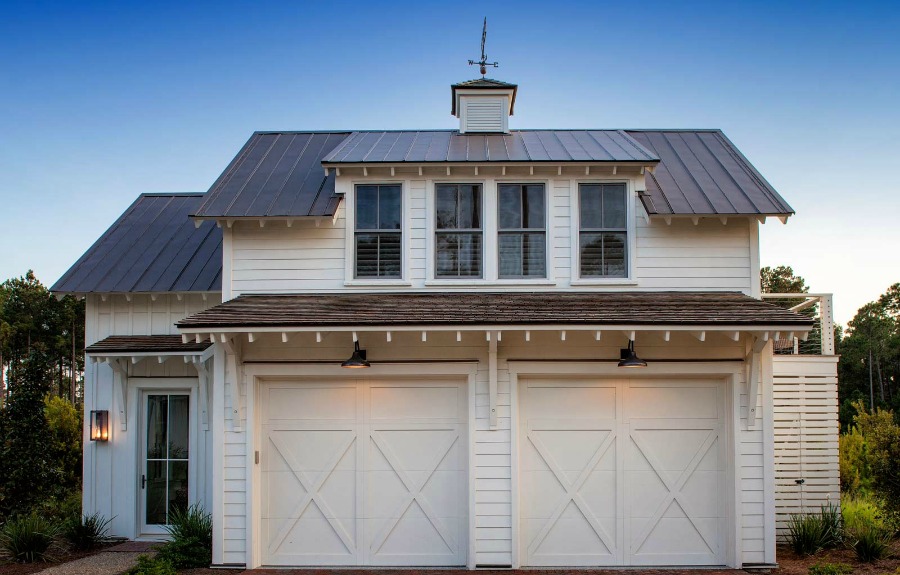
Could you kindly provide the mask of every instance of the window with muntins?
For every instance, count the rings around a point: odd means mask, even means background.
[[[355,210],[355,278],[402,278],[402,272],[402,197],[400,185],[360,185],[356,187]]]
[[[546,277],[546,223],[545,190],[543,184],[500,184],[498,188],[498,212],[499,216],[498,246],[499,278],[504,279]]]
[[[587,183],[579,185],[579,203],[580,217],[579,240],[580,278],[624,278],[628,276],[627,253],[627,197],[625,184],[604,184]]]
[[[483,237],[482,218],[482,186],[478,184],[437,184],[435,190],[435,278],[482,278],[482,241]]]

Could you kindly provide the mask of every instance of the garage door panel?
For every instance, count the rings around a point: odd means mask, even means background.
[[[326,386],[291,387],[286,384],[268,387],[266,402],[267,412],[264,416],[269,423],[281,420],[295,421],[300,420],[355,420],[357,416],[356,407],[357,396],[355,387],[346,385]]]
[[[722,384],[709,381],[648,381],[630,380],[597,382],[598,394],[591,396],[585,383],[522,380],[520,395],[523,417],[519,420],[524,564],[535,566],[664,565],[710,565],[723,563],[722,536],[724,524],[724,447],[720,439],[724,409]],[[563,397],[578,397],[576,402],[552,401],[550,392],[556,388]],[[589,420],[599,412],[614,414],[600,425]],[[562,408],[571,410],[569,419],[559,417]],[[555,417],[544,419],[546,403]]]
[[[460,565],[465,563],[467,522],[467,452],[465,446],[465,386],[459,383],[419,384],[372,383],[362,379],[351,385],[335,385],[339,393],[329,394],[325,385],[281,382],[272,385],[277,393],[263,385],[261,413],[274,413],[282,418],[262,424],[263,519],[264,565]],[[329,416],[353,416],[351,421],[285,418],[292,405],[308,399]],[[273,412],[272,400],[287,402]],[[311,415],[297,408],[294,413]],[[429,401],[443,404],[428,406]]]
[[[575,418],[582,419],[616,419],[616,398],[618,390],[615,386],[602,387],[590,382],[567,382],[563,385],[559,386],[552,385],[546,386],[535,385],[529,389],[530,404],[539,410],[539,417],[544,420],[551,420],[570,421]],[[530,412],[526,417],[531,418]]]

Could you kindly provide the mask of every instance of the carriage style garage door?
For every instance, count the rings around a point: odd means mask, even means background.
[[[467,396],[465,383],[455,380],[425,382],[356,380],[316,382],[269,382],[261,385],[261,500],[262,561],[264,565],[465,565],[467,545],[467,491],[466,442]]]
[[[524,565],[539,566],[635,565],[724,565],[724,487],[725,483],[724,386],[722,382],[637,380],[625,381],[520,379],[521,560]]]

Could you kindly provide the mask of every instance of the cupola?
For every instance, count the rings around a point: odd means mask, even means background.
[[[459,129],[460,133],[509,133],[508,119],[513,113],[517,89],[517,85],[487,78],[480,78],[452,85],[452,114],[460,120]]]

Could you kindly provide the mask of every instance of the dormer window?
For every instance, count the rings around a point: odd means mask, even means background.
[[[400,185],[358,185],[356,189],[355,238],[356,278],[402,278],[402,273],[402,197]]]
[[[579,257],[581,278],[628,278],[627,235],[627,202],[626,185],[621,183],[602,184],[598,183],[581,183],[579,187]]]

